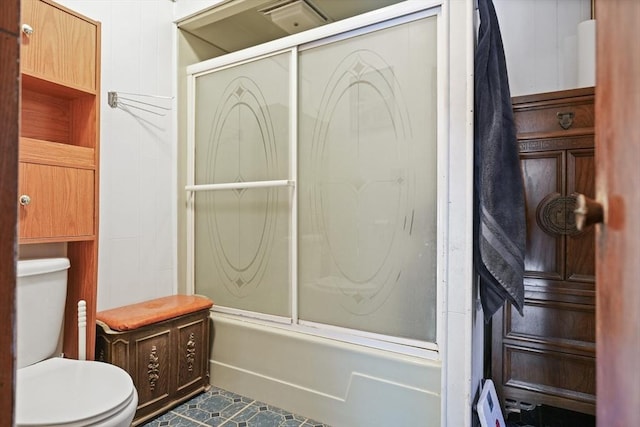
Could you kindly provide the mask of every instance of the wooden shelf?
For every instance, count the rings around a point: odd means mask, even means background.
[[[95,96],[97,93],[95,89],[89,89],[71,84],[67,85],[42,75],[34,75],[23,71],[21,78],[22,87],[32,90],[47,93],[61,98],[72,99]]]
[[[95,241],[96,237],[95,235],[88,235],[86,236],[79,236],[51,237],[21,238],[19,240],[19,244],[36,244],[59,243],[87,242],[91,242]]]
[[[20,140],[20,162],[43,164],[88,169],[95,169],[96,165],[95,149],[91,148],[53,142],[22,137]]]
[[[94,94],[75,97],[66,92],[61,95],[55,92],[40,89],[36,89],[23,83],[21,110],[21,137],[72,145],[88,147],[96,147],[98,135],[97,130],[98,111],[97,98]]]

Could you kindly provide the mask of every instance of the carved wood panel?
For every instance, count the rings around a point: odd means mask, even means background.
[[[178,385],[178,389],[188,386],[195,382],[202,381],[202,378],[206,371],[206,367],[203,363],[208,363],[206,356],[204,345],[208,340],[205,334],[208,333],[205,324],[209,319],[199,319],[198,321],[180,326],[178,329]]]
[[[522,154],[521,159],[526,198],[525,204],[527,229],[526,237],[525,270],[528,276],[553,279],[558,279],[562,277],[563,258],[562,241],[554,236],[545,233],[537,220],[539,207],[549,195],[561,195],[564,184],[564,151],[550,151]]]
[[[170,392],[170,368],[171,330],[167,328],[159,331],[152,335],[141,337],[135,341],[135,346],[136,364],[134,376],[134,380],[139,398],[139,408],[142,408],[168,396]]]
[[[575,235],[567,240],[567,273],[566,280],[595,283],[595,227],[590,227],[583,232]],[[581,193],[595,200],[595,164],[594,149],[584,149],[580,150],[568,150],[568,163],[567,168],[568,172],[567,193]]]

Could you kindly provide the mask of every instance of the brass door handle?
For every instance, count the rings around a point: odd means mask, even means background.
[[[603,212],[603,207],[600,203],[581,194],[576,194],[576,207],[574,211],[575,217],[575,223],[578,230],[582,230],[590,225],[603,222],[604,217]]]

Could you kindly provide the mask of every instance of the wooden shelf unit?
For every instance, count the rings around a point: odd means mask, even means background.
[[[67,255],[70,260],[65,318],[63,350],[66,357],[77,358],[77,303],[81,298],[87,302],[87,321],[89,325],[95,324],[97,285],[98,225],[99,199],[99,124],[100,90],[100,23],[49,0],[22,0],[23,31],[21,41],[21,108],[19,194],[29,196],[29,202],[19,204],[19,244],[32,244],[67,242]],[[95,330],[88,328],[86,358],[94,359]]]

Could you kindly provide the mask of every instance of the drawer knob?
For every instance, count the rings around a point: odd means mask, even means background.
[[[572,112],[559,112],[556,114],[558,121],[559,125],[564,129],[566,130],[570,128],[572,126],[574,117],[574,113]]]
[[[25,35],[30,36],[32,33],[33,35],[34,30],[31,26],[27,24],[23,24],[22,26],[22,30]]]
[[[31,203],[31,199],[30,196],[26,195],[21,195],[19,199],[19,201],[20,205],[25,206],[29,205]]]

